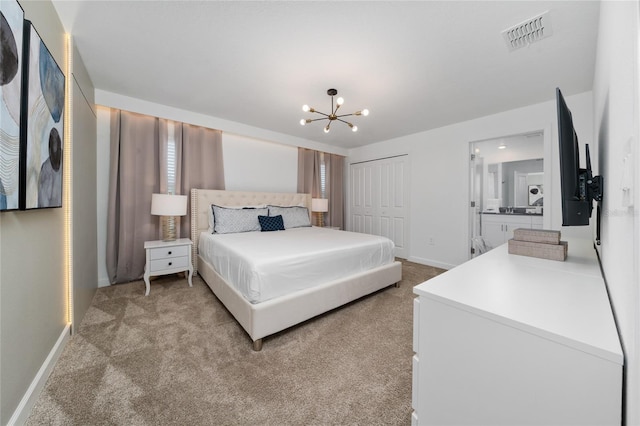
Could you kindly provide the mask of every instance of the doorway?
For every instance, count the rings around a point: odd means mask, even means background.
[[[530,133],[479,141],[470,142],[470,257],[476,257],[506,242],[513,237],[513,230],[519,228],[542,228],[544,211],[544,167],[545,147],[543,130]]]

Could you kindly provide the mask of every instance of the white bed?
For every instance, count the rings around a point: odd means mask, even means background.
[[[254,206],[258,205],[301,206],[311,207],[310,194],[246,192],[192,189],[191,194],[191,236],[193,243],[194,271],[200,274],[207,284],[251,337],[254,350],[261,350],[263,338],[380,289],[395,284],[401,280],[401,264],[393,259],[392,245],[383,244],[383,239],[368,241],[370,236],[316,228],[297,228],[274,232],[252,232],[208,236],[210,204],[225,206]],[[269,255],[264,255],[265,250],[260,249],[246,250],[256,244],[256,240],[287,241],[299,234],[304,241],[302,245],[312,250],[293,261],[289,249],[269,250]],[[216,238],[220,241],[230,241],[243,247],[240,251],[255,251],[254,260],[229,260],[229,257],[220,255],[217,260],[207,261],[204,255],[206,251],[214,251]],[[350,252],[356,255],[357,262],[345,261],[333,268],[322,267],[321,259],[346,259],[345,254]],[[269,261],[284,259],[292,270],[280,273]],[[256,279],[254,270],[271,272]],[[336,239],[347,245],[341,249],[335,246]],[[304,272],[309,272],[304,279],[299,279]],[[226,249],[218,247],[220,254]],[[200,241],[201,234],[207,241]],[[216,262],[221,273],[214,267]],[[363,247],[374,244],[369,249]]]

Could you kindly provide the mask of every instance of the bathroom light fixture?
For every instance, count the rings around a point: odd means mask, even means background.
[[[324,128],[324,133],[329,133],[331,124],[334,120],[340,121],[348,125],[354,133],[357,131],[358,127],[342,119],[342,117],[353,116],[367,116],[369,113],[368,109],[364,109],[353,113],[339,115],[337,114],[338,110],[345,100],[341,97],[337,98],[334,109],[334,97],[339,92],[335,89],[328,89],[327,93],[331,98],[331,113],[327,114],[319,111],[306,105],[303,105],[302,110],[305,112],[317,113],[322,115],[325,117],[314,119],[301,119],[300,124],[304,126],[305,125],[312,122],[322,120],[328,120],[328,122]]]

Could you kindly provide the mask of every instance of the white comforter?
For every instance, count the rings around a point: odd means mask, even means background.
[[[199,252],[227,282],[231,284],[252,303],[257,303],[290,293],[378,267],[394,261],[394,245],[391,240],[379,236],[314,227],[305,227],[271,232],[250,232],[230,234],[212,234],[205,232],[201,233],[199,241]]]

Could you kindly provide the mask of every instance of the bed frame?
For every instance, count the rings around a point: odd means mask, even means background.
[[[311,206],[311,194],[251,192],[191,189],[191,233],[194,269],[204,280],[216,296],[225,306],[250,336],[255,351],[261,350],[263,338],[350,302],[378,290],[398,283],[401,279],[401,263],[397,261],[371,270],[263,302],[255,304],[250,303],[232,286],[225,281],[197,252],[200,233],[208,230],[208,213],[211,204],[226,206],[242,206],[266,204],[285,206]]]

